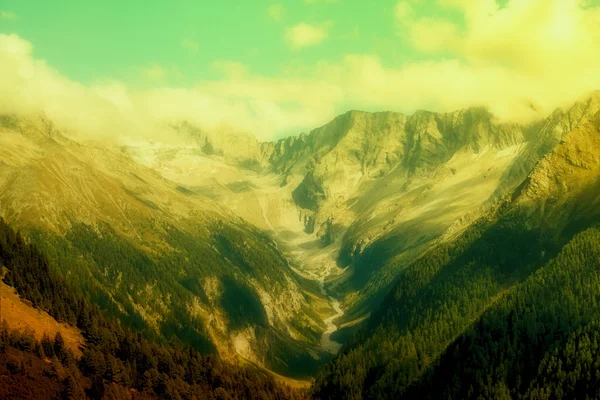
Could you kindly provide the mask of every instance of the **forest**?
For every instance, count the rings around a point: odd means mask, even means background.
[[[11,384],[2,385],[0,397],[81,399],[85,397],[93,399],[114,398],[140,398],[183,399],[302,399],[306,395],[275,382],[272,377],[261,371],[225,362],[213,354],[203,354],[193,347],[173,338],[169,342],[148,337],[122,324],[120,319],[112,318],[98,306],[90,304],[82,292],[65,281],[43,252],[12,229],[4,220],[0,218],[0,262],[7,270],[4,282],[15,288],[19,295],[58,320],[78,327],[86,339],[82,357],[78,360],[66,346],[60,334],[53,338],[45,337],[38,343],[31,333],[12,330],[4,323],[0,328],[0,367]]]
[[[403,270],[380,307],[333,361],[318,373],[309,395],[280,385],[263,372],[222,361],[207,348],[197,347],[175,335],[152,335],[148,329],[125,324],[107,308],[90,304],[86,284],[75,289],[37,245],[12,229],[4,220],[0,220],[0,262],[8,271],[3,281],[15,288],[20,296],[57,319],[78,327],[87,341],[81,358],[77,359],[59,335],[36,341],[31,333],[11,330],[5,323],[0,326],[0,371],[12,384],[2,386],[5,391],[25,390],[24,398],[35,398],[43,393],[47,398],[93,398],[238,399],[300,399],[309,396],[315,399],[491,399],[590,399],[600,397],[600,227],[594,225],[571,230],[552,240],[537,228],[530,227],[516,216],[498,214],[479,220],[454,241],[440,244]],[[245,298],[242,309],[226,303],[222,306],[230,311],[233,325],[244,326],[249,315],[260,324],[262,314],[251,293],[235,281],[224,279],[228,299]],[[120,248],[118,242],[105,249],[86,253],[108,258],[109,249]],[[129,253],[124,259],[144,265],[144,257]],[[14,392],[0,392],[1,397],[15,396]],[[222,246],[233,246],[224,237]],[[117,258],[103,263],[118,264]],[[37,384],[21,385],[26,380]]]
[[[168,224],[160,225],[165,234],[157,243],[135,242],[118,233],[110,225],[100,223],[94,226],[75,222],[63,237],[43,230],[29,229],[26,234],[66,282],[90,302],[97,305],[112,318],[119,319],[123,325],[152,339],[161,342],[174,340],[193,347],[204,353],[217,352],[202,318],[188,311],[187,306],[197,301],[206,309],[220,309],[226,317],[228,331],[253,326],[258,337],[270,343],[265,352],[265,364],[276,372],[302,378],[314,373],[319,365],[299,344],[291,341],[266,322],[265,311],[256,288],[251,281],[256,282],[274,296],[281,296],[289,286],[285,272],[289,267],[268,236],[246,224],[232,224],[212,220],[207,227],[192,227],[185,231]],[[290,322],[307,340],[318,344],[319,332],[314,325],[306,322],[308,316],[313,320],[319,319],[309,307],[303,307],[302,312]],[[224,291],[217,300],[210,299],[204,289],[207,278],[218,280]],[[141,317],[140,307],[144,311],[146,319]]]
[[[594,226],[552,240],[540,230],[520,222],[518,214],[483,218],[453,242],[439,245],[402,271],[378,311],[372,315],[365,327],[349,341],[337,358],[320,372],[312,389],[312,397],[320,399],[410,399],[419,398],[442,399],[584,399],[600,397],[600,363],[598,359],[598,325],[600,318],[600,230]]]

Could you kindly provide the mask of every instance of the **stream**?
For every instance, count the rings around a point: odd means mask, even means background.
[[[342,316],[344,313],[340,306],[340,302],[336,299],[330,296],[328,296],[331,305],[336,312],[337,313],[325,319],[324,321],[327,327],[321,338],[321,348],[331,353],[336,354],[339,350],[341,348],[341,344],[336,342],[331,339],[331,335],[338,330],[338,327],[332,322],[336,319]]]
[[[313,280],[319,283],[321,293],[329,300],[329,302],[335,313],[327,318],[323,319],[323,321],[326,325],[326,329],[321,336],[320,346],[323,350],[333,354],[337,354],[342,345],[339,343],[331,339],[331,335],[338,330],[338,326],[332,322],[345,314],[341,307],[339,300],[330,295],[325,288],[325,277],[330,274],[330,269],[326,269],[324,273],[318,275],[311,271],[300,271],[294,267],[290,267],[296,272],[301,275]]]

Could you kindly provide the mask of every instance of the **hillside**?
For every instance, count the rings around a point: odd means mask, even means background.
[[[0,210],[3,215],[43,249],[67,280],[83,290],[90,299],[129,325],[166,339],[176,338],[208,352],[217,352],[227,359],[236,359],[238,354],[278,372],[305,376],[329,356],[318,348],[319,333],[324,329],[314,305],[323,303],[320,292],[294,273],[271,238],[208,197],[194,195],[150,169],[135,162],[115,145],[75,141],[66,137],[45,118],[4,117],[0,134]]]
[[[77,358],[82,355],[82,347],[84,344],[84,339],[79,330],[67,324],[58,322],[46,312],[42,310],[34,308],[30,302],[19,297],[14,288],[7,286],[4,282],[0,282],[0,293],[2,304],[2,313],[0,322],[5,321],[10,329],[15,329],[22,332],[32,332],[35,340],[41,341],[44,336],[54,338],[59,331],[64,340],[66,346]]]
[[[315,398],[412,398],[416,395],[435,398],[576,398],[595,394],[595,366],[586,362],[581,352],[594,351],[585,344],[595,336],[597,315],[596,292],[597,260],[597,164],[599,149],[596,142],[600,134],[600,115],[595,107],[541,159],[521,185],[454,239],[441,242],[403,270],[379,309],[336,359],[318,377],[314,389]],[[562,362],[572,365],[564,370],[560,366]]]
[[[596,93],[564,110],[557,110],[548,117],[526,125],[501,123],[485,109],[475,108],[442,114],[420,111],[412,115],[388,112],[374,113],[351,111],[306,134],[270,142],[249,145],[245,157],[236,146],[238,158],[247,160],[244,165],[231,160],[218,140],[212,142],[211,136],[204,136],[194,145],[194,133],[185,146],[137,144],[123,147],[134,160],[154,170],[196,196],[206,196],[262,230],[267,231],[294,268],[306,278],[323,281],[326,293],[341,301],[345,315],[334,322],[346,328],[333,333],[333,338],[342,341],[352,334],[384,298],[395,278],[402,270],[439,244],[454,240],[472,224],[486,214],[523,182],[539,160],[578,126],[585,123],[600,109],[600,96]],[[181,135],[194,131],[189,124]]]
[[[539,160],[578,126],[585,123],[600,109],[600,95],[595,93],[566,109],[557,110],[548,117],[526,125],[501,123],[485,109],[473,108],[443,114],[421,111],[411,115],[390,112],[372,113],[351,111],[308,133],[274,142],[250,146],[246,159],[258,168],[243,168],[214,153],[220,145],[206,137],[192,149],[188,147],[163,147],[131,146],[127,148],[133,158],[195,194],[208,196],[252,224],[269,232],[287,258],[306,276],[325,280],[327,292],[342,301],[345,314],[337,323],[351,328],[344,332],[336,332],[333,336],[341,340],[351,334],[382,300],[399,272],[438,244],[453,240],[523,182]],[[208,142],[211,152],[203,150]]]
[[[442,114],[420,111],[415,114],[348,112],[310,133],[266,143],[204,132],[185,122],[175,126],[180,142],[150,142],[102,143],[79,140],[42,118],[3,118],[0,206],[2,213],[46,253],[57,271],[109,314],[158,341],[175,339],[233,362],[238,359],[295,379],[307,379],[335,355],[335,359],[318,372],[313,391],[315,397],[385,398],[392,387],[395,396],[403,396],[426,382],[452,343],[560,254],[564,246],[596,222],[600,95],[596,94],[528,125],[501,123],[485,109],[473,108]]]
[[[0,395],[4,398],[132,399],[160,398],[178,399],[185,396],[213,399],[230,398],[301,399],[304,395],[283,385],[276,384],[270,374],[259,369],[243,367],[235,363],[227,363],[215,356],[203,355],[193,348],[176,342],[166,343],[145,338],[142,332],[132,330],[94,305],[90,305],[82,291],[58,275],[55,267],[35,245],[25,242],[22,236],[0,219],[0,261],[8,268],[4,280],[14,286],[22,300],[36,306],[36,311],[30,305],[27,312],[38,313],[50,323],[72,332],[81,332],[85,340],[80,357],[71,350],[60,331],[52,339],[44,335],[40,341],[36,340],[34,331],[11,329],[5,319],[0,325]],[[13,314],[9,314],[14,325]]]
[[[600,400],[600,0],[323,0],[214,2],[209,1],[7,1],[0,7],[0,399],[99,400]]]

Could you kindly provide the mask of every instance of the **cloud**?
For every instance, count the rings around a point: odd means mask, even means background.
[[[184,76],[180,70],[176,66],[172,66],[166,67],[155,63],[151,65],[140,69],[142,76],[147,80],[155,83],[167,81],[172,80],[182,79]]]
[[[396,4],[395,11],[395,15],[397,19],[401,22],[406,24],[409,23],[415,12],[411,3],[411,2],[403,0],[404,1],[400,1]]]
[[[276,4],[271,4],[267,9],[267,13],[269,17],[275,21],[280,22],[285,14],[285,7],[278,3],[274,3]]]
[[[458,97],[469,99],[469,104],[487,104],[507,119],[522,119],[531,114],[526,105],[532,104],[544,114],[563,102],[570,102],[587,91],[600,88],[600,55],[597,50],[600,45],[600,8],[582,0],[511,0],[502,7],[494,0],[485,0],[474,2],[467,0],[436,0],[444,14],[458,13],[461,17],[452,19],[439,16],[431,16],[423,2],[399,1],[396,6],[395,16],[399,26],[399,34],[426,58],[437,60],[443,57],[445,61],[431,61],[429,69],[422,66],[421,75],[428,71],[433,72],[432,67],[446,71],[448,80],[459,79],[467,83],[464,94],[451,90],[445,93],[442,85],[434,103],[460,105],[463,101],[447,99],[448,93]]]
[[[438,17],[434,17],[426,14],[421,16],[418,11],[422,3],[412,0],[401,0],[396,4],[395,11],[395,15],[396,19],[399,23],[399,35],[410,41],[414,48],[420,51],[432,53],[440,51],[446,51],[451,50],[455,47],[456,37],[460,28],[454,22]],[[443,2],[458,1],[462,0],[438,0]],[[446,7],[451,6],[447,2]]]
[[[427,7],[404,0],[396,4],[396,18],[400,25],[400,34],[407,36],[413,46],[418,50],[434,55],[441,52],[451,53],[455,58],[465,60],[472,64],[491,64],[508,66],[519,72],[536,73],[559,66],[561,71],[568,71],[568,65],[576,69],[579,62],[595,58],[590,54],[597,47],[600,33],[600,8],[590,6],[590,2],[583,0],[510,0],[503,8],[494,0],[483,0],[476,2],[465,0],[436,0],[442,10],[458,12],[462,15],[463,23],[441,17],[432,17],[427,14]]]
[[[17,17],[15,13],[11,11],[0,11],[0,19],[8,20],[11,19],[16,19],[16,17]]]
[[[167,140],[169,136],[165,129],[165,124],[186,120],[208,130],[226,126],[237,131],[254,134],[263,139],[271,139],[283,132],[290,134],[324,123],[336,112],[334,106],[340,102],[342,94],[339,89],[311,79],[268,78],[250,74],[242,64],[229,61],[216,62],[213,66],[226,74],[222,80],[202,81],[189,88],[164,86],[164,80],[156,82],[158,86],[148,89],[133,89],[120,82],[103,82],[88,86],[77,83],[62,75],[45,62],[34,57],[32,44],[16,35],[0,34],[0,114],[36,115],[43,111],[61,127],[80,134],[97,138],[116,138],[128,136],[154,137]],[[145,70],[152,78],[168,78],[170,69],[154,64]]]
[[[90,88],[67,79],[43,61],[31,57],[32,45],[16,35],[10,35],[0,34],[0,112],[6,114],[24,114],[29,115],[44,112],[62,126],[71,129],[100,136],[113,135],[118,135],[126,126],[128,130],[138,129],[132,124],[124,122],[128,119],[114,103]]]
[[[293,49],[298,49],[316,45],[324,41],[328,37],[326,30],[322,28],[302,22],[287,29],[284,38],[289,47]]]
[[[307,65],[292,65],[273,77],[260,75],[234,60],[213,62],[213,68],[223,74],[219,78],[198,81],[191,87],[169,87],[170,68],[162,66],[166,78],[152,82],[154,87],[141,90],[130,87],[120,82],[106,82],[86,86],[70,80],[34,56],[32,44],[15,35],[0,35],[0,113],[31,113],[43,111],[61,125],[89,135],[132,135],[165,137],[164,123],[187,120],[206,129],[213,129],[226,125],[236,130],[255,134],[262,139],[271,139],[286,134],[293,134],[319,126],[348,109],[375,111],[388,110],[409,113],[422,109],[444,112],[472,106],[486,106],[502,120],[523,122],[546,116],[557,107],[568,106],[594,89],[600,89],[600,8],[575,1],[512,0],[500,9],[494,1],[436,0],[442,10],[449,10],[461,18],[445,19],[442,12],[434,16],[424,12],[423,3],[412,1],[396,8],[394,17],[403,39],[419,53],[418,61],[390,64],[375,54],[348,54]]]
[[[187,50],[192,53],[196,53],[198,52],[200,47],[198,43],[197,42],[193,40],[188,38],[183,38],[180,43],[182,48],[186,49]]]

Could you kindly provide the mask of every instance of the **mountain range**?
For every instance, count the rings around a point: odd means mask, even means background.
[[[419,111],[413,114],[351,111],[310,132],[268,143],[231,131],[208,131],[182,120],[164,128],[173,136],[167,142],[129,137],[101,142],[63,129],[41,115],[7,115],[0,117],[0,215],[42,251],[66,282],[120,323],[158,342],[175,341],[234,363],[243,362],[305,383],[314,378],[310,392],[314,398],[570,398],[597,394],[596,336],[598,320],[598,240],[600,148],[600,93],[596,92],[571,106],[528,124],[503,122],[481,107],[446,113]]]

